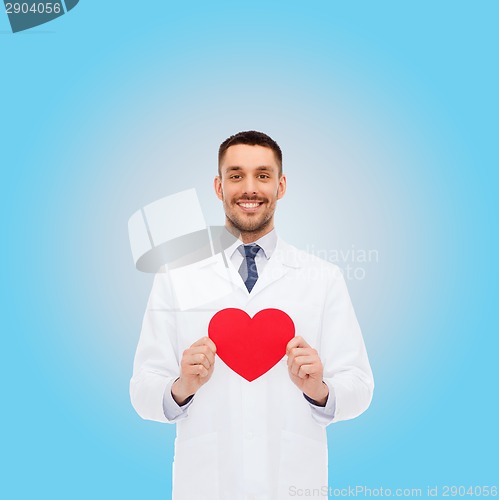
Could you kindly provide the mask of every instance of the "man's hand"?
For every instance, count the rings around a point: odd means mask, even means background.
[[[209,380],[213,372],[215,359],[216,347],[213,341],[208,337],[203,337],[197,341],[184,351],[180,365],[180,377],[173,384],[171,389],[172,395],[177,404],[181,405],[186,401],[188,397],[194,395],[200,387]]]
[[[301,336],[296,336],[288,343],[286,348],[288,371],[291,379],[304,394],[315,401],[320,405],[325,406],[329,394],[329,390],[327,386],[323,381],[323,365],[316,350],[309,346]]]

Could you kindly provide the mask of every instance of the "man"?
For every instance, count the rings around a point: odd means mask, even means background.
[[[224,205],[226,230],[238,239],[223,251],[228,269],[217,260],[206,264],[193,288],[213,286],[216,279],[225,279],[233,285],[233,292],[193,310],[182,311],[176,308],[175,290],[167,273],[156,276],[145,316],[131,380],[131,401],[142,418],[178,424],[173,472],[173,500],[236,500],[280,500],[294,497],[299,490],[327,487],[327,445],[325,427],[330,423],[356,417],[368,408],[371,400],[374,384],[363,340],[342,275],[336,266],[300,251],[279,239],[273,226],[276,203],[286,192],[286,178],[282,172],[282,153],[276,142],[263,133],[250,131],[236,134],[222,143],[219,150],[219,170],[214,182],[215,193]],[[296,336],[289,341],[282,359],[267,372],[250,382],[236,373],[217,356],[217,345],[207,336],[210,319],[219,311],[228,308],[242,309],[252,317],[263,309],[274,308],[285,312],[294,322]],[[266,346],[254,345],[259,353]],[[235,323],[233,335],[239,334]]]

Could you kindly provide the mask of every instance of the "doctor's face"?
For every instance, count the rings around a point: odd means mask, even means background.
[[[274,214],[277,200],[284,195],[286,187],[286,180],[284,175],[279,176],[279,166],[272,149],[263,146],[239,144],[227,148],[220,165],[220,171],[221,175],[216,177],[214,183],[215,191],[219,199],[222,200],[226,217],[226,227],[236,236],[241,236],[242,241],[246,243],[253,242],[273,229],[274,225]]]

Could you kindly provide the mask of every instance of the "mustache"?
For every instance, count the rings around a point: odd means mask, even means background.
[[[250,197],[244,196],[246,197],[242,197],[236,200],[236,204],[238,202],[244,201],[251,202],[265,202],[268,200],[266,199],[259,198],[255,196]]]

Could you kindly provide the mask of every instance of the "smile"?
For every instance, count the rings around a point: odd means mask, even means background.
[[[248,201],[242,202],[242,201],[237,203],[237,205],[241,208],[246,211],[253,211],[259,208],[263,203],[264,202],[246,202]]]

